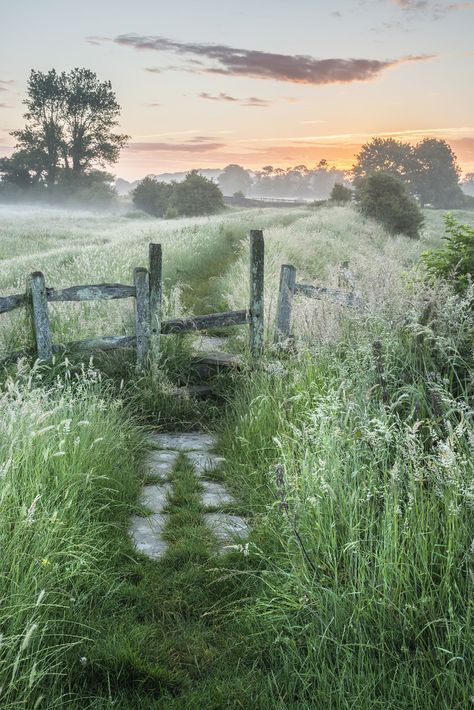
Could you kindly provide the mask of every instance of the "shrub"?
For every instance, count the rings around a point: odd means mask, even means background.
[[[351,202],[352,198],[353,191],[349,188],[345,186],[340,183],[335,183],[333,187],[330,195],[330,199],[335,202],[342,203],[346,203]]]
[[[182,182],[175,184],[171,203],[176,209],[179,215],[188,216],[195,216],[214,213],[218,212],[224,208],[223,195],[218,186],[212,181],[202,176],[196,171],[191,171]]]
[[[167,211],[174,187],[172,183],[160,182],[150,177],[146,177],[139,183],[132,193],[133,202],[136,207],[148,213],[158,217],[163,217]]]
[[[430,275],[447,281],[453,284],[455,289],[459,293],[464,292],[468,286],[474,273],[474,227],[459,223],[452,214],[446,214],[445,219],[445,234],[443,238],[444,244],[439,248],[424,253],[421,258]]]
[[[355,196],[360,212],[366,216],[373,217],[382,224],[391,234],[403,233],[410,237],[415,238],[419,237],[419,230],[424,220],[423,215],[417,203],[410,197],[406,187],[400,180],[387,173],[379,172],[358,180]]]

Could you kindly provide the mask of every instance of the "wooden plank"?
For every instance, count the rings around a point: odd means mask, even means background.
[[[264,245],[263,232],[260,230],[250,230],[250,302],[249,306],[250,318],[250,348],[253,359],[257,359],[262,356],[264,340]]]
[[[160,352],[160,341],[162,313],[162,251],[161,244],[153,243],[149,243],[149,290],[150,312],[150,343],[151,361],[154,366],[158,365]]]
[[[292,301],[295,288],[296,278],[296,270],[294,266],[285,264],[281,266],[280,277],[280,281],[278,299],[275,329],[275,335],[274,339],[277,344],[288,339],[290,335],[292,305]]]
[[[135,287],[133,286],[114,283],[106,283],[102,284],[82,285],[59,289],[48,288],[46,292],[48,302],[54,302],[84,301],[107,300],[126,298],[135,296]]]
[[[249,318],[249,312],[245,310],[236,311],[203,315],[204,316],[196,316],[185,319],[175,319],[162,322],[161,331],[162,334],[182,333],[208,329],[216,327],[222,327],[246,324]]]
[[[136,344],[136,340],[135,336],[99,336],[99,337],[70,342],[63,345],[54,345],[53,348],[54,352],[70,351],[74,352],[78,351],[78,352],[94,350],[107,351],[122,348],[134,348]]]
[[[52,338],[49,318],[44,275],[40,272],[34,272],[29,276],[28,287],[28,292],[31,304],[33,325],[38,359],[45,361],[51,359],[53,353],[52,344]]]
[[[146,366],[149,357],[150,339],[150,301],[149,274],[147,269],[139,267],[134,269],[134,282],[136,291],[135,310],[135,324],[137,357],[137,365],[142,368]]]
[[[360,297],[353,293],[345,292],[325,287],[319,287],[307,284],[303,284],[295,283],[295,294],[304,296],[320,300],[326,300],[337,305],[345,306],[350,308],[359,309],[363,308],[364,303]]]
[[[0,297],[0,314],[8,312],[23,306],[26,304],[26,298],[25,294],[18,294],[2,297]]]

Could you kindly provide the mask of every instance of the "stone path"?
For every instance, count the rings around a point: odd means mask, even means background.
[[[182,433],[153,433],[149,435],[148,442],[151,446],[159,448],[149,450],[145,462],[147,480],[156,480],[156,483],[144,485],[140,495],[140,503],[150,514],[131,516],[129,532],[136,549],[152,559],[159,559],[166,551],[168,545],[163,535],[167,520],[166,508],[167,498],[173,488],[167,480],[174,468],[179,457],[182,453],[192,465],[195,473],[199,477],[203,492],[203,504],[206,509],[204,516],[205,523],[220,543],[221,551],[225,551],[225,546],[235,541],[240,542],[247,537],[250,531],[248,524],[243,517],[229,514],[219,509],[236,501],[222,484],[205,480],[207,472],[214,470],[226,460],[211,451],[217,443],[213,435],[202,432]]]

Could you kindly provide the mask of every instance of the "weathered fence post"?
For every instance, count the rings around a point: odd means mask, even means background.
[[[149,243],[149,290],[150,312],[150,341],[152,365],[155,366],[159,363],[160,346],[162,295],[162,251],[161,244]]]
[[[262,355],[264,340],[264,245],[263,232],[260,230],[250,230],[250,302],[249,306],[250,318],[250,348],[253,359],[257,359]]]
[[[134,268],[134,283],[136,291],[135,310],[136,337],[137,359],[137,366],[144,367],[147,363],[149,354],[150,340],[150,303],[149,280],[148,270],[144,268]]]
[[[44,275],[40,272],[33,272],[29,277],[27,289],[31,305],[33,325],[37,351],[37,356],[40,360],[45,361],[51,359],[53,353],[52,348],[52,338],[49,318],[45,280]]]
[[[279,291],[278,296],[274,342],[279,343],[289,338],[290,334],[292,307],[292,301],[295,289],[296,279],[296,270],[294,266],[285,264],[281,266]]]

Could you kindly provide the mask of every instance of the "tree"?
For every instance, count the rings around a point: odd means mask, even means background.
[[[345,186],[340,183],[335,183],[332,189],[330,197],[331,201],[341,203],[346,203],[351,202],[353,193],[351,189]]]
[[[155,216],[162,217],[166,215],[170,202],[174,187],[173,183],[160,182],[150,177],[147,177],[140,181],[132,193],[133,202],[138,208]]]
[[[383,172],[400,179],[410,187],[417,168],[417,162],[413,148],[410,144],[391,138],[375,138],[362,146],[352,170],[355,184],[361,178],[377,172]]]
[[[40,152],[36,151],[17,150],[10,158],[0,158],[0,174],[2,183],[14,184],[21,188],[28,188],[41,183],[44,177],[43,160]]]
[[[128,139],[127,135],[114,133],[112,129],[117,126],[120,108],[109,81],[100,82],[93,71],[83,68],[76,68],[63,76],[65,88],[65,101],[64,120],[67,144],[66,167],[68,167],[68,155],[71,162],[70,166],[73,172],[82,172],[94,165],[104,166],[118,161],[120,150]]]
[[[118,123],[120,109],[109,81],[100,82],[95,73],[85,68],[76,68],[68,72],[57,73],[54,68],[45,73],[32,69],[28,82],[26,100],[25,127],[12,133],[17,140],[17,153],[21,151],[24,161],[30,161],[30,168],[38,173],[44,172],[44,179],[49,190],[56,185],[61,171],[70,171],[77,175],[84,174],[98,166],[102,167],[116,162],[121,149],[129,137],[112,131]]]
[[[362,214],[377,219],[391,234],[403,233],[410,237],[415,238],[419,237],[419,230],[424,220],[423,215],[418,205],[410,196],[404,183],[400,180],[387,173],[380,172],[372,174],[358,180],[355,193],[358,208]]]
[[[224,205],[222,192],[216,184],[210,180],[200,175],[198,171],[194,170],[187,174],[185,180],[174,185],[172,198],[170,203],[177,211],[179,215],[194,216],[215,213],[223,209]]]
[[[432,139],[426,138],[416,145],[414,152],[417,162],[417,168],[414,180],[415,190],[422,204],[430,204],[436,207],[445,208],[462,207],[464,201],[462,191],[459,184],[459,179],[461,172],[454,153],[446,141],[438,139]]]
[[[247,195],[250,188],[251,182],[250,175],[245,169],[238,165],[234,164],[230,164],[224,168],[223,172],[218,176],[218,183],[221,190],[224,195],[233,195],[237,192],[242,192],[244,196]]]
[[[31,69],[27,87],[27,97],[24,102],[27,107],[24,117],[27,123],[24,129],[13,131],[11,135],[17,139],[17,148],[27,155],[36,151],[42,156],[42,166],[46,174],[46,182],[49,188],[55,184],[60,166],[60,160],[64,150],[64,130],[63,121],[65,97],[63,75],[58,75],[55,69],[51,69],[47,74]]]
[[[430,204],[436,207],[454,208],[463,206],[464,200],[459,181],[460,171],[456,161],[456,157],[449,145],[444,140],[426,138],[414,146],[394,139],[375,138],[361,148],[352,170],[355,185],[360,178],[379,172],[384,172],[403,181],[411,194],[423,204]]]

